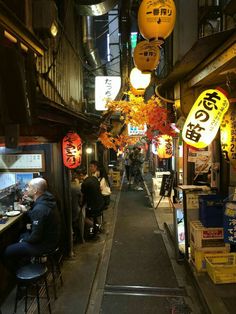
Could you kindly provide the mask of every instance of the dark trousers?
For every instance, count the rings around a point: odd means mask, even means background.
[[[19,243],[12,244],[8,246],[5,250],[3,257],[5,266],[11,271],[14,271],[21,266],[30,261],[30,258],[34,256],[38,256],[42,254],[43,254],[43,250],[39,250],[41,249],[29,243],[25,242],[17,242]]]
[[[127,180],[129,181],[130,177],[130,165],[125,165],[125,169],[126,175]]]

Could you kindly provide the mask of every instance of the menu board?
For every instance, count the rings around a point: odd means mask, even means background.
[[[45,169],[44,154],[42,153],[29,153],[27,154],[0,154],[0,171],[18,171],[16,170],[25,171],[30,171],[28,170],[37,171],[44,171]]]

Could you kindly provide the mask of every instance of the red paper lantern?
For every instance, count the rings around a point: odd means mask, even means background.
[[[175,24],[176,16],[176,9],[175,4],[173,0],[143,0],[139,8],[138,15],[138,24],[141,35],[146,39],[161,39],[163,40],[169,36],[173,30]]]
[[[137,45],[134,50],[133,58],[135,66],[141,71],[144,73],[147,72],[151,72],[157,68],[160,58],[160,49],[156,41],[149,42],[147,41],[142,41],[137,44]]]
[[[76,168],[81,165],[82,157],[82,142],[80,136],[76,133],[77,132],[69,131],[63,139],[62,143],[63,161],[64,165],[68,168],[72,169]]]

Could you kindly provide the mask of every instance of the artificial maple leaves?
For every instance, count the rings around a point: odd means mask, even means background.
[[[170,123],[168,120],[168,112],[164,105],[158,97],[153,97],[146,102],[144,101],[143,97],[134,96],[132,93],[127,93],[129,97],[129,101],[125,100],[115,101],[110,101],[107,106],[108,108],[108,112],[120,112],[120,118],[126,125],[130,124],[134,126],[142,126],[146,125],[147,129],[146,136],[151,140],[155,137],[156,133],[162,134],[166,134],[172,136],[174,135],[174,132],[170,125]],[[114,137],[105,129],[103,129],[99,137],[99,139],[105,147],[110,148],[117,150],[118,147],[129,143],[130,137],[121,135]]]

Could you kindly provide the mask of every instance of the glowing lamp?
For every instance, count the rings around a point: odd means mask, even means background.
[[[135,66],[143,73],[148,73],[156,69],[160,60],[160,49],[156,41],[149,42],[147,41],[142,41],[137,44],[137,45],[134,50],[133,59]]]
[[[62,144],[63,164],[68,168],[72,169],[76,168],[81,165],[82,157],[82,142],[80,137],[76,132],[70,131],[69,131],[63,139]]]
[[[173,0],[143,0],[139,8],[138,13],[138,25],[141,35],[146,39],[159,39],[163,40],[170,35],[174,28],[176,17],[176,9],[175,4]]]
[[[171,136],[167,135],[162,135],[158,136],[156,144],[157,148],[157,154],[159,158],[168,158],[172,157],[173,151],[173,141]]]
[[[185,122],[182,133],[183,139],[187,144],[196,148],[205,148],[212,142],[215,137],[217,133],[224,115],[227,110],[229,106],[229,102],[226,96],[220,91],[216,89],[210,89],[201,93],[194,104]]]
[[[144,74],[139,70],[136,67],[132,69],[130,75],[130,82],[133,88],[138,90],[142,90],[146,89],[146,88],[150,83],[151,78],[151,74]]]
[[[231,165],[235,168],[236,168],[236,135],[235,137],[236,131],[236,124],[235,120],[236,112],[236,106],[235,102],[230,104],[229,110],[227,112],[224,116],[223,120],[220,127],[221,135],[221,147],[223,155],[226,161],[230,162]]]

